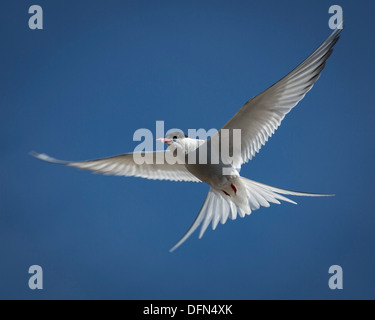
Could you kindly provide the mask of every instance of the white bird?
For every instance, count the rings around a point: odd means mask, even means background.
[[[251,160],[261,148],[275,132],[285,117],[311,89],[318,78],[332,52],[342,30],[338,28],[305,60],[290,73],[268,89],[247,102],[237,113],[218,133],[216,137],[220,139],[224,129],[228,129],[233,139],[233,129],[241,129],[241,135],[240,149],[236,150],[232,138],[230,146],[234,156],[233,161],[228,164],[225,159],[220,159],[219,163],[214,164],[209,156],[206,164],[189,164],[188,157],[195,151],[197,156],[204,145],[210,151],[213,147],[213,138],[206,140],[191,139],[180,132],[171,133],[159,140],[168,144],[168,149],[161,154],[157,152],[151,153],[154,160],[151,164],[137,164],[132,153],[124,154],[103,159],[75,162],[60,161],[43,154],[32,153],[36,158],[46,161],[92,171],[96,173],[110,174],[122,176],[132,176],[150,179],[178,181],[205,182],[210,186],[208,195],[194,223],[183,237],[170,251],[172,252],[188,239],[197,228],[201,226],[199,238],[203,236],[209,225],[215,230],[219,223],[225,224],[229,217],[234,221],[238,215],[243,218],[261,207],[269,207],[271,202],[280,204],[279,200],[297,204],[284,196],[330,196],[323,194],[316,194],[292,191],[274,187],[250,180],[240,176],[239,170],[243,164]],[[161,156],[165,158],[171,150],[176,151],[181,151],[183,161],[172,165],[165,162],[159,165],[156,158]]]

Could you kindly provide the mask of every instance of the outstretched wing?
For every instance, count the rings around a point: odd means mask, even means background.
[[[184,181],[193,182],[199,182],[201,181],[187,170],[184,164],[179,164],[177,163],[172,165],[168,164],[165,156],[168,151],[144,153],[135,154],[131,153],[119,155],[101,159],[76,162],[63,161],[52,158],[45,154],[40,154],[33,152],[30,154],[41,160],[49,162],[78,168],[108,175],[129,176],[139,177],[156,180]],[[135,159],[140,159],[134,156],[148,156],[153,160],[139,165]]]
[[[229,129],[229,146],[235,156],[238,155],[233,161],[233,166],[239,169],[244,162],[245,163],[252,159],[261,148],[276,131],[285,117],[311,89],[320,76],[321,71],[324,69],[327,60],[330,56],[342,30],[343,29],[336,29],[309,57],[290,73],[285,77],[265,91],[247,102],[238,112],[222,129]],[[241,144],[238,146],[233,146],[233,129],[241,129]],[[220,138],[223,131],[219,131]]]

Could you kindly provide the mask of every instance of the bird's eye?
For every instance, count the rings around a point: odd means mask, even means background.
[[[174,136],[173,139],[173,141],[176,141],[177,140],[177,136]]]

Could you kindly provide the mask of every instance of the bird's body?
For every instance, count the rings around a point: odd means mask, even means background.
[[[252,159],[255,155],[274,133],[280,125],[285,116],[291,111],[313,86],[319,77],[341,33],[341,29],[336,29],[309,57],[290,73],[268,89],[247,102],[227,124],[215,135],[207,140],[190,138],[179,132],[174,132],[159,140],[168,144],[169,151],[149,153],[130,153],[102,159],[78,162],[66,162],[54,159],[44,154],[32,154],[42,160],[93,171],[97,173],[131,176],[162,180],[203,182],[209,185],[210,189],[206,199],[194,223],[185,235],[171,251],[180,246],[197,228],[201,226],[200,238],[211,223],[214,230],[219,223],[225,224],[229,217],[234,220],[237,216],[244,217],[263,206],[268,207],[272,203],[280,204],[279,200],[295,203],[284,195],[301,196],[327,196],[325,195],[291,191],[270,186],[241,177],[239,171],[242,165]],[[172,155],[178,160],[173,165],[164,160]],[[137,161],[144,156],[150,156],[151,162],[141,162]],[[222,149],[226,143],[230,152],[226,154]],[[240,136],[236,136],[235,130],[240,130]]]
[[[210,141],[205,141],[199,140],[198,147],[194,150],[195,139],[187,138],[188,142],[184,145],[190,145],[186,148],[190,151],[185,154],[184,163],[188,171],[198,178],[212,187],[217,188],[224,188],[226,184],[228,184],[230,179],[238,176],[238,171],[230,164],[224,164],[222,159],[218,158],[218,162],[216,163],[212,161],[211,152]],[[226,174],[228,175],[223,175],[223,169],[226,168],[230,171]],[[178,133],[172,133],[173,135]],[[206,148],[202,147],[206,146]]]

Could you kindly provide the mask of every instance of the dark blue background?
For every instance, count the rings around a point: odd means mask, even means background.
[[[203,1],[8,1],[2,4],[0,20],[1,53],[0,92],[0,255],[0,298],[54,299],[58,298],[203,299],[305,298],[309,299],[374,298],[375,270],[374,245],[374,98],[374,3],[369,1]],[[164,120],[167,128],[220,128],[250,98],[277,81],[311,53],[330,33],[328,8],[334,4],[342,5],[347,18],[346,29],[318,84],[286,119],[277,133],[254,160],[243,167],[242,176],[284,188],[338,194],[335,198],[298,198],[299,205],[284,204],[261,209],[248,218],[230,222],[198,240],[196,234],[173,255],[168,252],[193,221],[209,188],[202,184],[149,181],[141,179],[101,176],[40,162],[29,156],[27,152],[34,150],[67,160],[83,160],[132,151],[138,143],[132,141],[134,131],[140,128],[155,129],[155,120]],[[45,290],[36,292],[28,289],[28,267],[34,264],[43,266]],[[33,31],[28,28],[28,7],[35,3],[44,8],[44,31]],[[328,289],[328,269],[335,263],[344,268],[344,290],[339,292]]]

